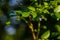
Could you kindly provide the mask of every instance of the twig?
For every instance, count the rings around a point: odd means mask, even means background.
[[[29,28],[31,29],[34,40],[37,40],[37,37],[36,37],[34,32],[33,25],[34,24],[30,23]]]
[[[40,31],[40,21],[38,21],[38,27],[37,38],[38,38]]]
[[[29,27],[31,30],[33,37],[34,40],[37,40],[37,38],[34,32],[33,25],[31,21],[32,21],[32,16],[29,16],[29,21],[30,19],[29,23],[30,21]]]

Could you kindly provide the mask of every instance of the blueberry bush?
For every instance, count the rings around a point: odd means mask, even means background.
[[[60,40],[60,0],[0,0],[0,40]]]

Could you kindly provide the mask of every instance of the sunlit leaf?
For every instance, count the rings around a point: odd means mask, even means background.
[[[45,13],[49,13],[50,12],[46,9],[42,11]]]
[[[44,24],[43,29],[47,29],[47,25],[46,27]]]
[[[21,14],[22,14],[22,11],[20,10],[16,10],[16,13]]]
[[[32,11],[35,11],[35,8],[31,6],[29,6],[28,9]]]
[[[54,12],[58,13],[59,11],[60,13],[60,5],[58,6],[54,9]]]
[[[44,2],[44,5],[48,5],[48,3],[46,2]]]
[[[60,2],[60,0],[53,0],[59,2]]]
[[[36,18],[37,17],[37,13],[36,12],[32,12],[31,15],[34,17],[32,18]]]
[[[49,30],[47,31],[41,35],[42,40],[43,39],[47,39],[50,35],[50,31]]]
[[[57,21],[59,21],[59,18],[57,18]]]
[[[22,15],[22,17],[27,17],[31,14],[28,12],[23,12]]]
[[[49,7],[47,2],[44,2],[44,8],[48,8]]]
[[[12,22],[9,21],[5,23],[7,24],[8,25]]]
[[[40,8],[38,9],[39,13],[42,13],[44,11],[42,10],[44,9]]]

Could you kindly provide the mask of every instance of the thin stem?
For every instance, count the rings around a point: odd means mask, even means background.
[[[34,24],[30,23],[29,28],[31,29],[34,40],[37,40],[37,37],[36,37],[34,32],[33,25]]]
[[[34,40],[37,40],[37,38],[34,32],[34,30],[33,25],[31,21],[32,21],[32,17],[30,15],[29,17],[29,21],[30,19],[29,23],[30,21],[29,27],[31,30],[33,37]]]
[[[40,31],[40,21],[38,21],[38,27],[37,38],[38,38]]]

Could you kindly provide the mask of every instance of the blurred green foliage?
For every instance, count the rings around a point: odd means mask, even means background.
[[[49,0],[50,2],[47,1],[45,2],[45,1],[42,2],[42,0],[40,0],[41,3],[38,2],[38,0],[29,0],[28,2],[29,2],[29,5],[25,5],[25,6],[24,5],[20,7],[24,9],[21,10],[20,8],[19,10],[16,10],[16,14],[17,16],[21,17],[21,20],[22,20],[27,23],[25,23],[29,27],[29,22],[32,22],[34,27],[34,32],[35,32],[35,34],[38,34],[39,33],[39,35],[35,35],[38,36],[38,38],[39,40],[41,39],[41,40],[54,40],[57,39],[57,40],[59,39],[60,40],[60,4],[58,5],[59,2],[60,2],[60,0],[54,0],[54,1],[51,1]],[[17,29],[19,31],[17,32],[16,36],[19,36],[20,37],[21,35],[23,35],[23,32],[25,32],[25,29],[23,29],[23,27],[19,29]],[[30,40],[30,39],[33,40],[33,38],[29,37],[28,38],[25,38],[25,40]],[[10,21],[9,20],[4,23],[7,24],[7,25],[10,24]],[[2,13],[3,14],[3,12],[0,10],[0,15]],[[37,26],[38,25],[38,21],[40,26]],[[9,40],[13,40],[13,39],[9,39]],[[32,17],[29,19],[30,16]],[[22,23],[21,24],[19,24],[21,26]],[[19,19],[20,20],[20,18]],[[35,24],[37,24],[35,25]],[[22,32],[22,31],[24,31]],[[41,19],[40,19],[41,18]],[[31,19],[31,20],[30,19]],[[36,26],[36,27],[35,26]],[[29,31],[30,32],[30,31]],[[22,32],[22,33],[21,33]],[[29,33],[28,33],[29,34]],[[26,35],[25,35],[26,36]],[[30,35],[29,35],[30,36]],[[23,40],[24,40],[24,39]]]

